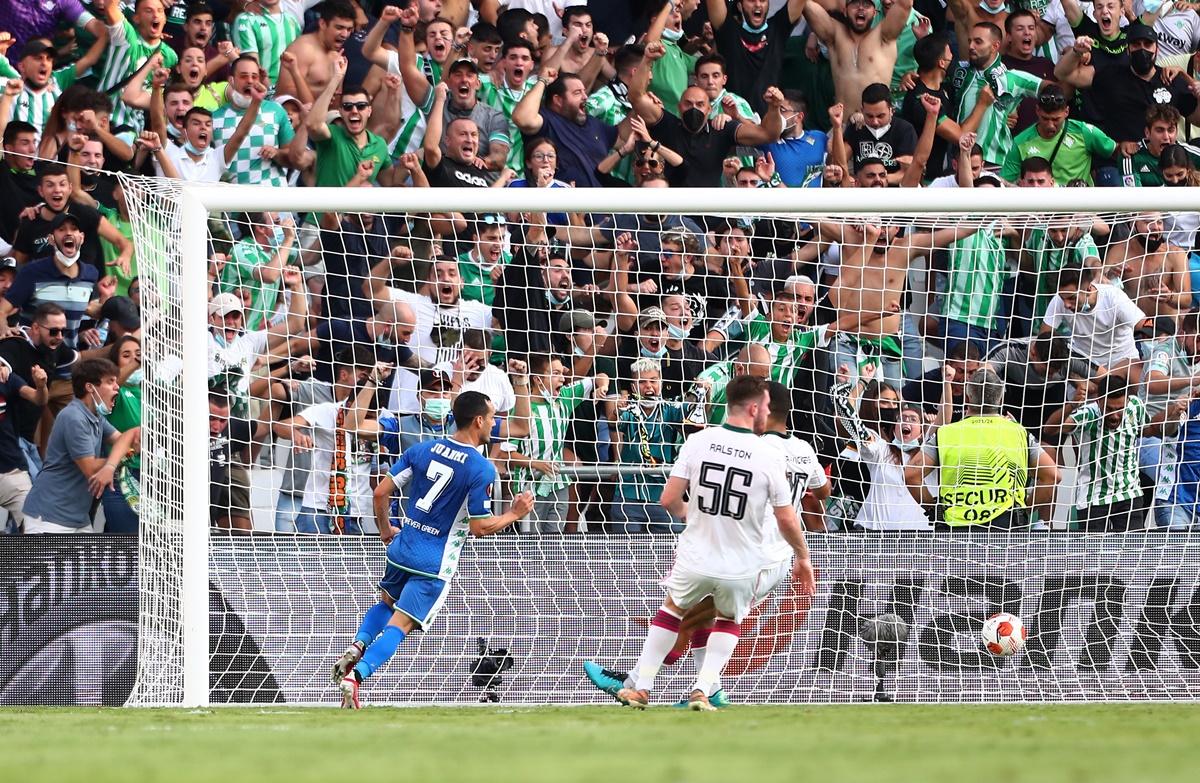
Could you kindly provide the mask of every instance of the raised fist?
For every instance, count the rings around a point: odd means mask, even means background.
[[[380,19],[385,22],[391,23],[402,18],[402,12],[400,8],[392,5],[388,5],[383,8],[380,15]]]
[[[661,59],[666,53],[665,45],[660,41],[655,41],[646,45],[644,51],[644,59],[651,61],[655,61]]]

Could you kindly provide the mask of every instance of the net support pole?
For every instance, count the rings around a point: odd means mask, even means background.
[[[181,594],[180,599],[183,663],[182,706],[195,707],[209,705],[209,602],[208,598],[209,490],[209,473],[207,377],[208,332],[207,325],[207,225],[209,212],[201,198],[185,187],[181,199],[181,269],[180,290],[183,358],[182,383],[183,414],[182,485],[182,525]]]

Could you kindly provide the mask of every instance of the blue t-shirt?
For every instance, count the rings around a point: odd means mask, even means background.
[[[562,212],[547,213],[546,217],[549,224],[557,226],[564,226],[568,225],[568,219],[566,213]],[[512,180],[507,187],[514,188],[525,188],[532,187],[525,178],[521,178]],[[568,188],[571,186],[556,178],[551,180],[548,188]]]
[[[1193,400],[1189,406],[1187,417],[1180,429],[1178,437],[1179,449],[1179,461],[1176,476],[1176,482],[1171,500],[1172,504],[1194,507],[1200,497],[1200,400]]]
[[[91,509],[93,498],[87,484],[88,478],[80,469],[75,460],[86,457],[104,457],[107,440],[118,431],[104,418],[98,416],[79,399],[75,399],[58,414],[50,434],[43,469],[34,479],[24,506],[24,516],[38,517],[45,521],[69,527],[81,528],[91,524]]]
[[[67,321],[64,342],[71,348],[77,347],[77,336],[80,323],[86,315],[87,306],[94,296],[94,290],[100,276],[92,264],[77,263],[78,276],[70,277],[61,273],[52,256],[32,261],[19,269],[5,297],[20,313],[20,324],[27,326],[32,324],[34,314],[41,304],[51,302],[63,308]]]
[[[821,187],[827,147],[827,136],[824,132],[815,130],[806,130],[801,137],[785,139],[758,147],[760,151],[771,154],[775,163],[777,173],[787,187]]]
[[[588,115],[583,126],[544,107],[540,113],[543,125],[538,135],[546,136],[555,143],[558,153],[557,179],[579,187],[602,187],[595,169],[616,141],[618,129]],[[525,135],[526,145],[534,137]]]
[[[388,472],[396,487],[407,486],[403,517],[399,533],[389,545],[387,555],[390,564],[404,570],[445,580],[451,578],[457,570],[460,553],[469,535],[469,519],[490,517],[492,490],[497,475],[494,466],[474,448],[450,438],[420,443],[404,452]]]

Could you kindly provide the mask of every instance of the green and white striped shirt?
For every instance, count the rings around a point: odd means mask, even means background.
[[[1081,509],[1128,500],[1142,493],[1138,473],[1139,452],[1138,445],[1143,428],[1150,418],[1144,403],[1138,396],[1130,394],[1127,399],[1120,425],[1111,431],[1104,426],[1103,416],[1097,403],[1090,403],[1073,412],[1068,418],[1077,425],[1074,435],[1079,447],[1079,468],[1080,476],[1076,489],[1076,508]]]
[[[761,344],[766,348],[771,360],[770,378],[790,387],[804,359],[815,347],[825,345],[829,342],[827,326],[823,325],[812,329],[800,327],[792,330],[785,342],[776,342],[772,336],[770,318],[760,312],[755,312],[746,323],[746,338],[748,342]]]
[[[1007,241],[998,235],[998,221],[993,221],[972,235],[955,241],[949,246],[948,281],[944,316],[947,318],[989,330],[993,328],[1003,283],[1009,274],[1005,249]]]
[[[733,377],[734,360],[727,360],[710,366],[697,375],[697,381],[707,381],[710,387],[704,404],[693,405],[688,412],[687,420],[690,424],[699,425],[707,424],[718,425],[724,423],[726,412],[726,401],[725,388]]]
[[[1143,358],[1149,362],[1143,378],[1148,385],[1152,373],[1160,373],[1169,378],[1190,378],[1193,373],[1191,358],[1181,347],[1176,338],[1169,337],[1153,342],[1144,342],[1138,346]],[[1164,501],[1170,498],[1175,484],[1179,454],[1179,432],[1172,434],[1164,433],[1161,437],[1155,498]],[[1161,413],[1181,392],[1161,394],[1151,394],[1147,387],[1144,394],[1148,416],[1153,417]]]
[[[237,184],[266,185],[285,188],[288,184],[286,172],[274,161],[261,158],[264,146],[283,147],[291,142],[295,134],[285,110],[276,102],[267,100],[261,103],[257,117],[248,134],[226,171],[225,179]],[[213,137],[216,144],[226,144],[232,136],[244,113],[229,103],[213,113]]]
[[[617,126],[628,116],[632,109],[627,97],[627,88],[618,82],[611,82],[598,89],[589,96],[585,105],[587,113],[591,116],[610,126]],[[627,156],[619,161],[612,171],[611,176],[633,185],[633,156]]]
[[[46,87],[39,91],[34,91],[26,84],[12,103],[9,120],[28,122],[37,129],[39,141],[46,122],[56,102],[64,89],[74,84],[77,79],[77,72],[74,64],[54,71]],[[19,73],[14,70],[5,58],[0,58],[0,78],[20,78]]]
[[[992,64],[981,70],[973,68],[966,62],[960,61],[952,72],[952,82],[958,98],[957,117],[963,119],[969,116],[975,107],[981,90],[985,85],[989,86],[996,97],[994,102],[984,115],[977,132],[978,142],[982,148],[984,162],[998,166],[1003,163],[1012,143],[1012,137],[1007,124],[1007,116],[1015,110],[1023,98],[1036,96],[1042,82],[1039,78],[1022,71],[1007,69],[998,55]]]
[[[426,117],[433,105],[434,93],[431,88],[422,106],[417,106],[406,90],[401,93],[401,116],[406,118],[396,135],[389,143],[389,147],[395,161],[407,152],[416,152],[421,149],[426,126]],[[421,53],[417,55],[417,64],[431,84],[436,85],[441,79],[442,70],[440,65],[425,54]],[[388,50],[388,72],[397,76],[401,76],[398,53]]]
[[[517,104],[537,81],[537,76],[530,76],[520,89],[512,89],[501,79],[498,86],[486,75],[480,75],[481,83],[477,95],[477,99],[502,112],[509,121],[510,152],[506,161],[507,166],[517,172],[524,172],[523,134],[512,121],[512,114]]]
[[[270,14],[244,12],[236,18],[232,31],[232,42],[243,53],[253,53],[257,55],[261,66],[267,71],[272,85],[277,84],[280,67],[280,57],[285,50],[302,32],[301,24],[291,15],[282,13]]]
[[[520,452],[533,460],[559,465],[563,463],[563,450],[567,431],[575,409],[593,389],[593,379],[586,378],[572,384],[564,385],[554,400],[530,400],[530,430],[528,435],[515,443]],[[525,468],[518,468],[514,476],[516,491],[532,490],[537,497],[546,497],[572,484],[570,479],[561,475],[553,477],[542,475]]]
[[[129,78],[141,68],[149,57],[156,53],[162,56],[162,67],[169,69],[175,67],[178,61],[178,55],[162,40],[152,45],[145,40],[128,20],[123,18],[119,24],[108,27],[109,39],[104,60],[97,78],[97,89],[107,94],[113,103],[113,112],[110,121],[113,128],[128,125],[140,132],[144,125],[142,111],[131,108],[121,100],[120,95]]]
[[[266,328],[269,320],[276,307],[281,286],[278,280],[272,283],[263,282],[257,277],[256,269],[270,264],[275,254],[275,248],[261,246],[251,236],[240,240],[233,246],[229,261],[223,266],[219,285],[221,292],[235,292],[239,288],[247,288],[252,292],[251,304],[245,315],[246,330],[253,331]]]

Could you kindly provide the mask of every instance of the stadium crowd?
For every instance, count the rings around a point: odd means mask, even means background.
[[[735,188],[1179,186],[1200,184],[1200,149],[1180,140],[1200,112],[1194,57],[1200,46],[1200,3],[1122,0],[946,0],[600,0],[562,7],[546,0],[251,0],[17,0],[0,8],[0,114],[5,165],[0,166],[0,497],[11,533],[93,532],[101,505],[105,532],[137,531],[143,385],[141,362],[141,278],[121,172],[196,182],[300,187],[718,187]],[[1070,525],[1087,531],[1192,527],[1200,481],[1200,401],[1192,401],[1200,326],[1192,286],[1200,212],[1156,212],[1152,197],[1140,214],[1013,219],[831,222],[677,215],[257,213],[213,216],[210,270],[209,419],[214,527],[251,530],[251,472],[267,466],[279,477],[274,530],[349,534],[373,530],[372,487],[392,454],[451,430],[450,402],[462,389],[486,392],[500,416],[490,451],[509,487],[533,490],[538,501],[523,532],[675,532],[682,528],[656,501],[685,433],[724,421],[724,384],[746,372],[781,382],[793,391],[792,430],[811,441],[833,482],[824,512],[805,515],[810,530],[921,530],[945,522],[930,495],[954,450],[936,432],[974,411],[1005,411],[1030,434],[1029,513],[1010,517],[1012,526],[1047,526],[1063,469],[1077,472],[1073,497],[1058,496]]]

